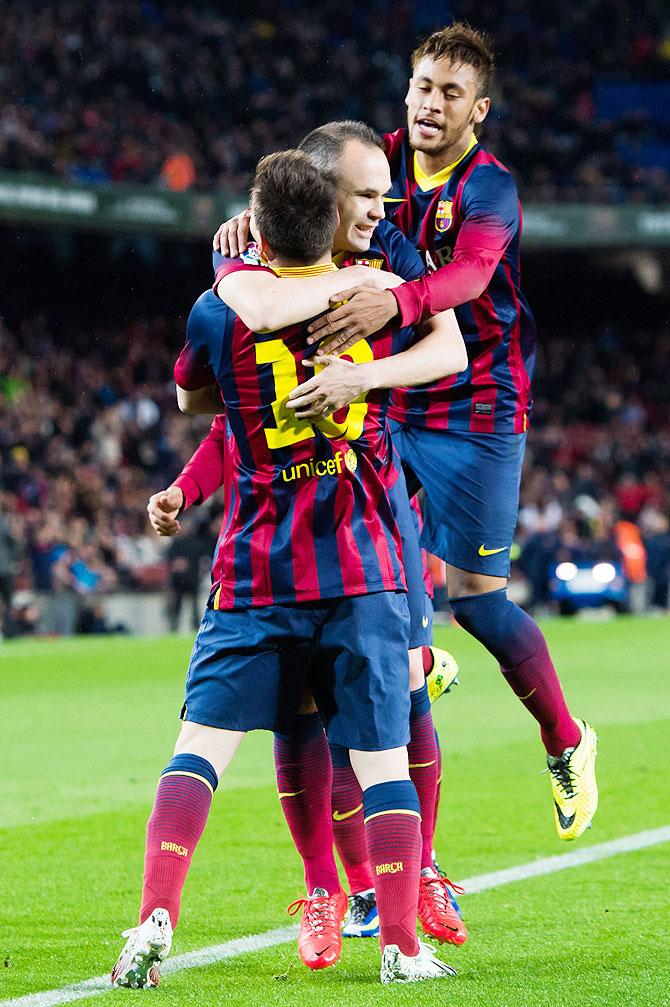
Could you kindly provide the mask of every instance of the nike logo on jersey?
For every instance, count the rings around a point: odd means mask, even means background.
[[[574,814],[570,816],[565,816],[561,810],[556,802],[554,802],[559,821],[561,828],[565,830],[569,829],[572,825],[575,819],[576,815]]]
[[[500,553],[509,547],[503,547],[491,549],[487,549],[484,544],[481,544],[478,551],[479,556],[485,557]]]
[[[351,817],[363,809],[363,805],[362,803],[351,811],[341,812],[337,810],[333,811],[333,816],[332,816],[335,821],[343,821]]]

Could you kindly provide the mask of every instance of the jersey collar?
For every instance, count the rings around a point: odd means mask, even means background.
[[[301,266],[285,267],[274,266],[266,263],[273,272],[279,277],[303,277],[319,275],[337,271],[338,266],[332,261],[328,263]]]
[[[455,168],[460,164],[478,142],[476,136],[473,134],[463,154],[456,160],[433,175],[427,175],[421,168],[418,162],[418,155],[416,151],[414,154],[414,176],[418,186],[424,193],[444,186],[448,181]]]

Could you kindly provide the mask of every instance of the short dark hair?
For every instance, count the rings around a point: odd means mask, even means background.
[[[351,120],[329,122],[311,131],[301,142],[298,149],[307,154],[313,163],[322,173],[332,176],[336,163],[342,155],[345,144],[348,140],[355,140],[366,146],[377,148],[384,151],[384,144],[381,136],[365,123]]]
[[[491,41],[486,34],[475,29],[465,22],[454,22],[453,24],[433,33],[414,50],[411,60],[413,70],[423,58],[430,57],[434,59],[448,58],[450,62],[472,66],[476,73],[479,81],[477,98],[487,96],[490,92],[495,64],[495,58]]]
[[[275,252],[286,258],[300,263],[311,264],[331,249],[338,220],[335,188],[331,180],[321,174],[306,154],[297,150],[287,150],[266,155],[258,163],[251,192],[251,203],[256,223],[264,238]]]

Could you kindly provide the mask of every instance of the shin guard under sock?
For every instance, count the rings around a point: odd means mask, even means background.
[[[331,823],[331,797],[332,767],[327,741],[319,714],[297,715],[289,735],[274,735],[274,753],[277,783],[282,809],[297,850],[304,862],[306,888],[309,895],[317,887],[334,894],[339,890],[340,884],[333,852],[333,833]]]
[[[363,798],[362,791],[350,763],[348,749],[332,744],[330,748],[333,767],[332,802],[332,823],[336,848],[346,874],[350,895],[373,889],[374,881],[368,857],[366,837],[363,814]]]
[[[173,929],[179,918],[181,893],[195,848],[205,827],[214,791],[218,783],[216,772],[207,760],[196,755],[183,753],[173,757],[160,778],[151,815],[147,824],[145,858],[140,921],[144,921],[155,908],[161,907],[169,911]]]
[[[380,922],[380,942],[382,951],[387,944],[396,944],[403,954],[415,956],[419,950],[416,930],[421,851],[421,840],[419,802],[412,780],[399,780],[375,785],[366,789],[363,795],[367,844],[374,877],[375,890]]]
[[[419,800],[421,817],[422,850],[421,867],[431,867],[434,841],[435,815],[438,773],[436,737],[426,683],[410,693],[411,706],[410,713],[410,741],[407,747],[410,777],[415,786]]]

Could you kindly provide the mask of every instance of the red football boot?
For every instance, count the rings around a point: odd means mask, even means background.
[[[303,963],[310,969],[322,969],[336,964],[340,957],[342,948],[341,924],[347,902],[346,896],[341,890],[333,896],[328,895],[325,889],[315,888],[311,896],[297,900],[289,906],[287,912],[293,916],[302,906],[303,912],[298,939],[298,952]]]
[[[424,933],[442,943],[446,942],[458,945],[465,943],[468,935],[465,925],[453,906],[449,897],[449,888],[462,894],[464,890],[450,882],[447,878],[437,874],[431,868],[425,868],[421,873],[418,908],[418,918]]]

